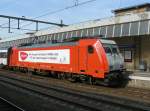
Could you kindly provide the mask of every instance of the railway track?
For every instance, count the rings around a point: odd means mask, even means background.
[[[73,90],[81,91],[85,92],[89,92],[99,94],[104,94],[114,96],[120,97],[127,98],[137,101],[145,102],[150,103],[150,90],[146,89],[142,89],[130,87],[114,88],[99,86],[93,85],[89,85],[81,83],[70,83],[69,81],[65,80],[60,80],[49,77],[47,77],[39,75],[32,75],[32,76],[28,74],[19,72],[10,71],[6,70],[1,70],[0,68],[0,74],[9,76],[22,79],[27,79],[31,81],[41,83],[39,84],[50,85],[59,86]]]
[[[11,102],[1,97],[0,98],[0,111],[26,111],[24,110]]]
[[[0,83],[6,84],[15,87],[25,90],[29,92],[43,97],[48,99],[50,101],[57,102],[57,103],[69,108],[70,108],[70,111],[111,111],[150,111],[150,104],[135,101],[122,98],[115,97],[104,95],[90,93],[86,93],[78,91],[71,90],[66,88],[59,87],[49,86],[48,87],[43,85],[34,83],[31,81],[14,78],[2,75],[0,75]]]

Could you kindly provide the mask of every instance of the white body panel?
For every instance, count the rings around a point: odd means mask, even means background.
[[[7,65],[7,58],[0,58],[0,64],[5,65]]]
[[[5,65],[7,65],[7,57],[1,57],[1,55],[2,53],[6,53],[7,56],[7,50],[0,50],[0,64]]]
[[[60,50],[45,50],[29,51],[19,51],[19,61],[24,62],[28,62],[43,63],[48,63],[63,64],[70,64],[70,49],[64,49]]]

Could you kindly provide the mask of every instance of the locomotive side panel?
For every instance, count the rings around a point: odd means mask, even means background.
[[[89,73],[93,75],[93,77],[102,78],[104,78],[106,73],[110,72],[109,71],[108,61],[107,60],[106,55],[102,46],[100,42],[98,41],[96,42],[91,46],[88,47],[88,69]]]
[[[14,65],[18,66],[19,67],[24,67],[32,69],[45,70],[59,71],[64,72],[71,72],[76,73],[78,69],[78,53],[78,48],[74,46],[70,47],[66,46],[62,47],[57,47],[39,48],[21,49],[17,49],[19,50],[14,53],[16,53],[15,55],[16,61]]]
[[[87,55],[87,47],[85,46],[80,46],[79,49],[79,53],[78,51],[79,55],[79,59],[78,57],[79,64],[78,68],[79,66],[79,73],[83,74],[86,73],[87,73],[88,68],[87,70],[88,66],[87,68],[87,58],[88,60]]]
[[[104,49],[102,45],[99,41],[100,40],[94,39],[90,39],[86,40],[86,39],[84,40],[80,40],[79,49],[79,64],[80,62],[79,67],[79,73],[90,75],[90,76],[98,78],[104,78],[105,76],[105,72],[106,74],[109,70],[108,62],[106,56]]]
[[[15,48],[10,48],[8,51],[8,65],[12,67],[15,66],[17,66],[17,49]]]

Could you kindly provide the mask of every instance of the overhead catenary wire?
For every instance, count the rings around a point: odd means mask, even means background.
[[[36,19],[49,15],[61,12],[65,10],[66,10],[79,6],[92,2],[97,1],[95,0],[87,0],[89,1],[80,2],[79,4],[79,2],[76,4],[69,6],[68,6],[64,8],[59,9],[54,11],[48,12],[50,9],[49,9],[44,12],[47,12],[43,14],[33,18],[31,19]],[[26,24],[21,27],[21,28],[24,27],[28,26],[34,23],[28,23],[30,24]],[[6,25],[9,23],[3,23],[5,24],[1,24],[0,26]],[[13,19],[11,22],[14,21]],[[20,22],[23,23],[25,22]],[[15,25],[17,24],[12,24]]]
[[[34,18],[33,19],[41,18],[42,17],[53,14],[61,12],[65,10],[66,10],[76,7],[86,4],[92,2],[97,1],[95,0],[90,0],[82,2],[78,3],[80,2],[73,4],[75,5],[68,6],[64,8],[59,9],[51,12],[47,12],[47,13],[41,15]],[[22,27],[28,26],[29,25],[33,23],[28,23],[30,24],[23,25]],[[47,9],[47,11],[48,11],[48,10]]]
[[[98,1],[96,0],[87,0],[87,1],[75,3],[74,5],[68,6],[64,8],[63,8],[53,11],[48,12],[50,9],[49,9],[45,11],[46,13],[43,14],[33,18],[31,19],[35,19],[47,16],[48,15],[49,15],[61,12],[65,10],[66,10],[76,7],[86,4],[91,2]],[[26,24],[21,27],[19,28],[21,28],[31,25],[32,23],[28,24]],[[5,23],[5,24],[0,25],[2,28],[2,25],[5,25],[9,23]],[[15,25],[17,24],[12,24]],[[21,23],[23,23],[22,21]],[[21,35],[20,33],[19,35]],[[12,19],[12,21],[13,21],[13,20]],[[23,33],[22,32],[22,34],[23,34]],[[16,34],[16,36],[17,36],[17,35]]]
[[[21,0],[15,0],[13,1],[12,1],[7,4],[5,4],[5,8],[0,9],[0,11],[5,11],[7,7],[13,4],[13,5],[17,3],[19,3],[17,2]],[[4,25],[7,25],[9,23],[7,22],[2,24],[1,23],[0,27]],[[11,20],[12,23],[14,20]]]
[[[10,28],[11,29],[18,29],[18,28],[12,27],[0,27],[1,28],[6,29]],[[21,30],[25,30],[32,31],[36,31],[34,30],[22,28],[19,28],[20,31]]]

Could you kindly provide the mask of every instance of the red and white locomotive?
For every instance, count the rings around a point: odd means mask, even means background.
[[[35,72],[40,71],[45,71],[58,76],[59,77],[64,77],[82,81],[88,81],[91,83],[99,81],[103,81],[106,84],[110,84],[118,82],[122,76],[123,66],[124,62],[122,57],[115,42],[111,40],[104,40],[97,38],[82,38],[67,42],[59,43],[51,43],[36,45],[20,47],[14,47],[9,49],[8,52],[8,66],[12,68],[22,69],[27,70],[31,70]]]

